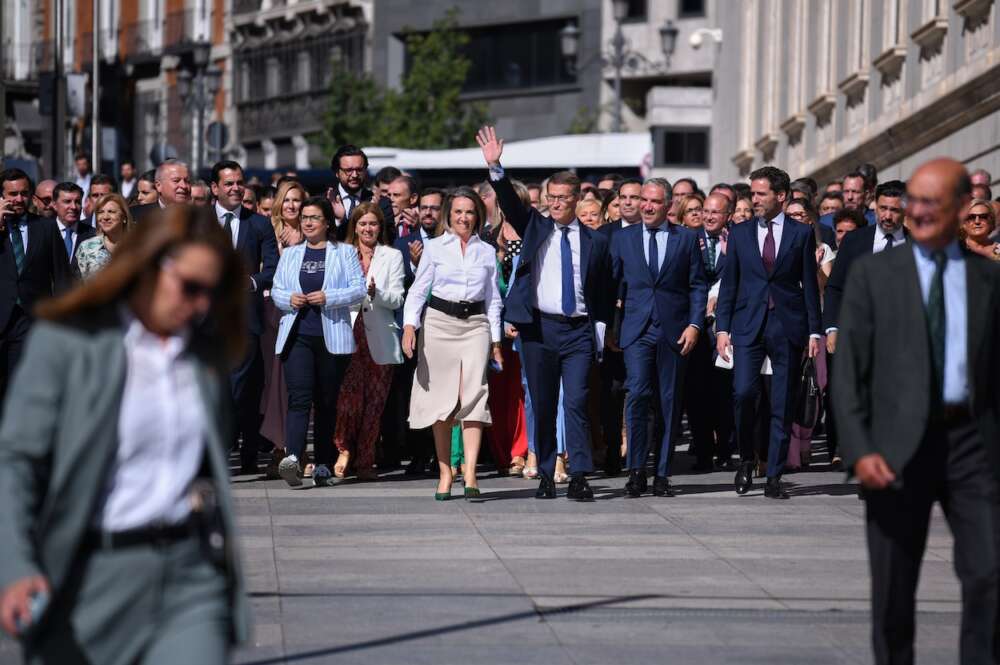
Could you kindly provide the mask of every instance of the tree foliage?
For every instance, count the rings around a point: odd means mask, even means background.
[[[472,64],[462,51],[470,37],[457,28],[458,12],[451,9],[444,17],[435,21],[430,32],[420,33],[408,29],[404,34],[408,69],[398,90],[384,88],[367,73],[359,73],[340,63],[334,63],[329,109],[325,119],[322,140],[325,152],[332,152],[337,146],[347,143],[419,149],[446,149],[473,146],[476,129],[485,123],[487,118],[484,105],[462,101],[460,95]]]

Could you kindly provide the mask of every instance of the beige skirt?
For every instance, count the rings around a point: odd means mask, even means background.
[[[414,430],[428,427],[436,422],[452,420],[491,423],[491,417],[487,402],[489,393],[487,378],[490,343],[489,323],[484,313],[462,320],[428,307],[425,312],[422,331],[418,345],[418,364],[414,375],[409,412],[409,424]]]

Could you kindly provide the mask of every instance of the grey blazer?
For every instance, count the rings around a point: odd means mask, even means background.
[[[32,329],[5,404],[0,431],[0,562],[0,588],[26,576],[41,574],[48,578],[56,602],[90,524],[118,443],[118,420],[126,373],[124,330],[116,316],[106,313],[82,325],[37,322]],[[227,572],[231,611],[230,639],[235,643],[244,641],[248,635],[249,619],[239,559],[235,547],[235,528],[224,443],[223,403],[228,396],[228,375],[213,367],[207,352],[187,351],[195,362],[208,418],[206,461],[212,476],[227,536]]]

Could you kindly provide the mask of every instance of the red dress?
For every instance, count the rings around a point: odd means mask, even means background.
[[[351,451],[355,471],[370,470],[374,465],[376,444],[379,438],[381,418],[392,379],[393,365],[379,365],[371,358],[363,318],[364,312],[359,312],[353,328],[356,351],[352,356],[338,397],[336,425],[334,443],[339,451]],[[362,261],[363,271],[367,277],[367,268]]]

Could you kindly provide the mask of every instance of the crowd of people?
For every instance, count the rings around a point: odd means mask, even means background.
[[[751,172],[747,183],[717,183],[704,192],[695,180],[605,176],[592,183],[563,170],[536,184],[517,181],[502,166],[503,141],[490,126],[477,132],[486,177],[471,186],[420,189],[414,176],[389,167],[370,178],[367,156],[345,144],[330,159],[335,184],[323,192],[308,192],[294,172],[278,174],[270,185],[248,183],[238,162],[219,161],[205,181],[194,181],[186,163],[170,158],[146,175],[123,164],[120,185],[79,158],[77,181],[32,183],[23,170],[0,170],[0,397],[5,405],[0,434],[0,624],[42,662],[173,662],[194,654],[222,663],[228,642],[243,639],[247,626],[228,487],[231,470],[225,452],[239,452],[240,474],[264,473],[292,485],[330,486],[349,476],[368,482],[407,459],[406,475],[422,476],[437,463],[436,501],[449,500],[458,474],[467,500],[480,497],[477,473],[483,455],[503,474],[539,480],[536,499],[552,499],[563,482],[570,500],[593,501],[588,475],[628,473],[624,495],[670,497],[676,445],[687,423],[694,472],[735,471],[734,490],[745,495],[763,477],[765,498],[788,499],[783,474],[810,468],[815,429],[825,427],[828,468],[852,470],[867,502],[876,662],[912,662],[914,597],[932,502],[940,499],[955,536],[956,569],[963,586],[962,662],[990,662],[997,622],[997,468],[1000,356],[992,342],[1000,328],[1000,245],[990,174],[942,158],[920,166],[908,181],[881,181],[868,163],[823,186],[770,165]]]
[[[810,468],[815,430],[824,427],[829,466],[841,468],[837,428],[830,409],[831,355],[836,353],[839,309],[849,265],[859,257],[907,241],[905,182],[881,181],[869,163],[820,188],[810,177],[792,181],[774,166],[756,170],[746,183],[717,183],[705,191],[691,178],[642,180],[611,173],[592,183],[562,171],[539,183],[514,181],[499,164],[503,142],[487,127],[478,136],[488,177],[468,187],[421,189],[414,176],[388,166],[376,174],[369,189],[368,159],[361,149],[343,145],[330,160],[335,183],[325,192],[308,192],[293,171],[275,174],[272,183],[247,182],[238,162],[218,162],[206,181],[194,180],[187,164],[171,158],[141,176],[130,162],[122,164],[120,184],[107,175],[91,174],[86,155],[78,155],[76,181],[37,183],[13,168],[3,172],[2,212],[13,265],[4,293],[0,396],[19,358],[36,301],[94,277],[109,264],[129,230],[159,210],[187,204],[211,209],[245,263],[249,349],[231,376],[232,448],[240,451],[240,474],[258,474],[258,454],[271,454],[264,472],[296,486],[307,476],[320,487],[350,476],[369,482],[408,459],[405,474],[422,477],[437,460],[439,500],[449,498],[456,475],[463,476],[465,496],[478,496],[477,470],[483,445],[492,465],[503,475],[540,479],[539,497],[555,496],[555,484],[569,483],[569,498],[591,499],[586,477],[597,467],[610,476],[628,471],[627,497],[648,491],[646,463],[653,451],[653,494],[671,497],[671,461],[684,422],[689,427],[694,471],[736,470],[735,491],[747,493],[756,477],[766,477],[765,495],[787,498],[779,480],[785,472]],[[990,174],[972,173],[972,201],[963,211],[963,244],[969,251],[1000,260]]]

